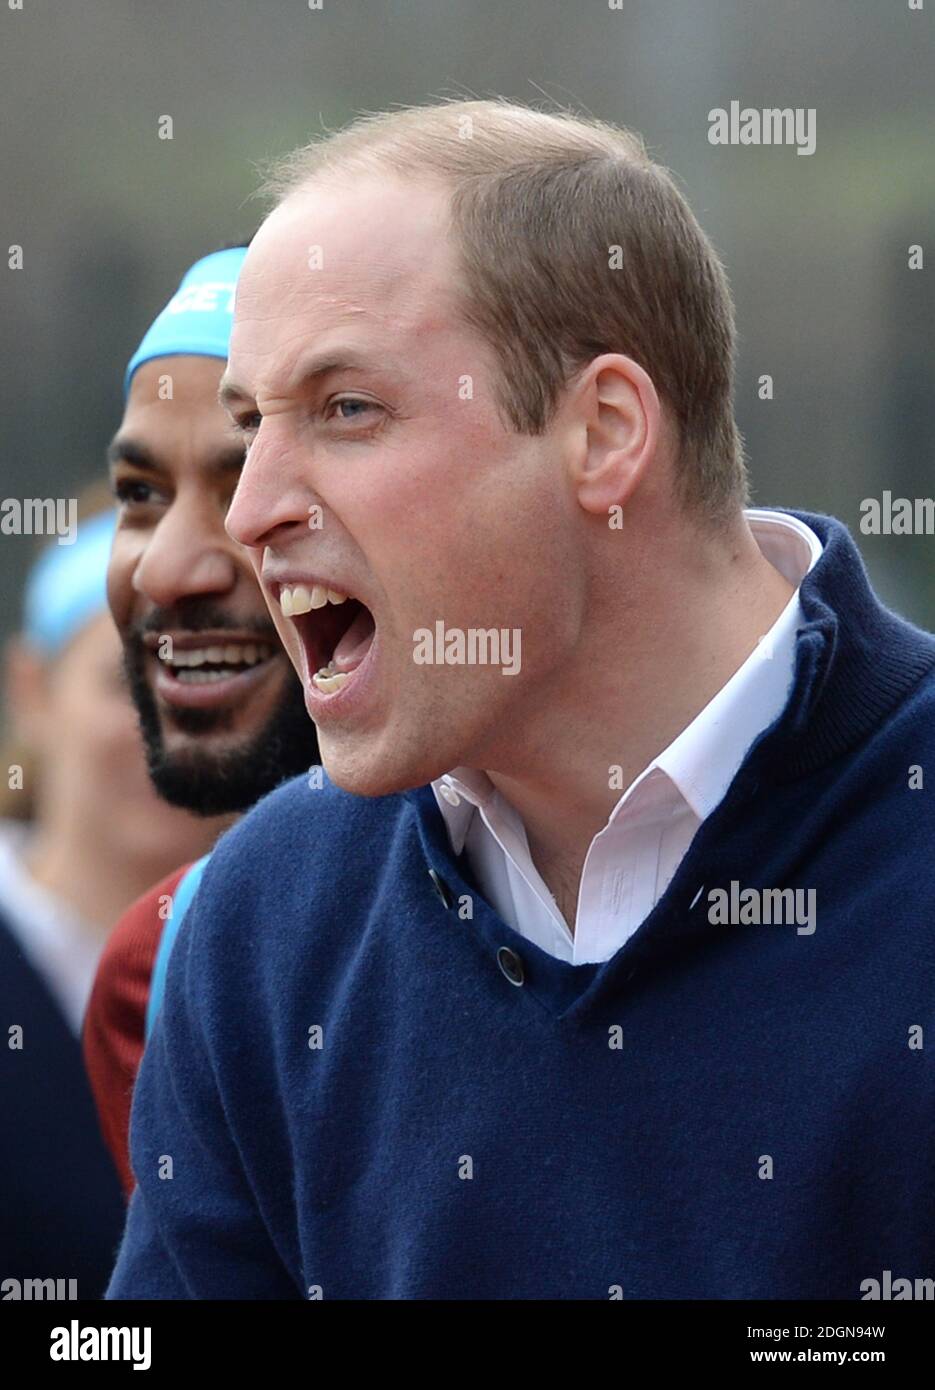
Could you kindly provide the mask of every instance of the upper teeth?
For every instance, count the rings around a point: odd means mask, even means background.
[[[341,604],[347,600],[348,595],[315,583],[311,588],[301,584],[280,586],[279,599],[283,615],[287,617],[297,616],[322,607],[328,603]]]
[[[177,667],[196,667],[207,663],[233,665],[238,664],[252,665],[269,658],[272,654],[272,646],[266,643],[215,645],[202,648],[175,651],[164,655],[160,651],[160,659],[167,664]]]

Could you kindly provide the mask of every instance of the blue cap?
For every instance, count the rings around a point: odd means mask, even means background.
[[[24,602],[24,635],[45,657],[54,656],[88,622],[107,609],[106,575],[118,513],[114,510],[97,514],[77,523],[74,543],[67,545],[48,545],[33,565],[27,580]]]
[[[128,394],[133,373],[143,363],[154,358],[178,355],[191,355],[227,358],[233,317],[234,293],[239,272],[246,254],[245,246],[213,253],[199,260],[187,271],[177,291],[154,321],[127,366],[124,381],[124,395]]]

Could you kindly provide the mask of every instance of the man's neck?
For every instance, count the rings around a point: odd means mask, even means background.
[[[749,657],[791,599],[795,589],[763,556],[745,518],[734,534],[696,552],[686,543],[684,566],[634,565],[647,582],[630,586],[630,601],[624,612],[610,610],[611,620],[551,709],[547,727],[529,729],[525,749],[542,748],[545,756],[529,757],[526,768],[488,769],[491,780],[524,822],[532,859],[573,931],[579,879],[592,839],[605,825],[621,794],[644,769],[691,723]],[[619,769],[612,785],[611,768]]]

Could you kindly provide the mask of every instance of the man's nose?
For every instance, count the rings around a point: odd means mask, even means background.
[[[136,567],[133,580],[135,590],[157,605],[166,606],[190,596],[227,593],[236,585],[238,574],[238,566],[233,546],[224,529],[224,518],[216,503],[194,506],[183,500],[176,500],[159,522]]]
[[[241,546],[259,548],[268,543],[272,533],[284,527],[308,528],[314,511],[315,494],[311,490],[299,451],[281,435],[275,444],[268,422],[264,422],[248,451],[226,519],[226,529],[229,536]]]

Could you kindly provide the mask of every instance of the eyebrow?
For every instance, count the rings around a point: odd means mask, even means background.
[[[109,445],[107,451],[107,463],[112,466],[120,461],[165,477],[169,476],[171,472],[148,447],[131,438],[116,436]],[[219,476],[242,470],[245,453],[243,446],[234,444],[214,451],[207,457],[202,465],[205,471]]]
[[[286,384],[286,393],[291,394],[309,386],[329,375],[347,370],[373,370],[373,364],[366,357],[352,349],[339,349],[308,355],[298,361]],[[248,390],[227,379],[225,374],[219,387],[218,398],[223,406],[228,407],[236,402],[251,402],[255,399]]]

